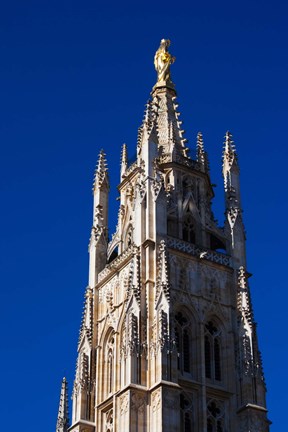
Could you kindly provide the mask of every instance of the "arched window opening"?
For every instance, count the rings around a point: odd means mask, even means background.
[[[192,426],[193,422],[192,415],[192,404],[190,400],[185,396],[182,393],[180,396],[180,404],[181,420],[181,424],[180,428],[181,432],[192,432]]]
[[[192,432],[192,425],[191,418],[191,414],[186,412],[185,414],[184,423],[184,432]]]
[[[116,246],[114,250],[112,252],[109,258],[107,263],[109,264],[110,263],[116,258],[117,258],[118,254],[118,246]]]
[[[188,214],[184,219],[183,224],[183,233],[182,231],[183,240],[188,242],[195,243],[196,237],[195,233],[195,229],[194,222],[192,216]]]
[[[211,352],[210,341],[207,335],[205,337],[205,368],[206,378],[211,378]]]
[[[212,401],[208,404],[207,409],[207,432],[224,432],[224,414],[223,409],[219,404],[214,401]]]
[[[113,392],[114,371],[114,358],[115,342],[114,335],[111,335],[108,341],[106,349],[106,361],[107,365],[106,386],[106,393],[109,394]]]
[[[205,355],[205,372],[206,378],[211,379],[217,381],[221,381],[222,377],[221,376],[221,347],[220,332],[213,322],[209,321],[205,326],[205,339],[204,343]]]
[[[187,318],[181,313],[183,312],[178,312],[175,316],[175,334],[176,344],[178,351],[178,368],[182,373],[184,372],[191,373],[191,360],[190,356],[191,348],[191,342],[190,344],[191,338],[189,328],[189,322]]]
[[[215,338],[214,341],[214,367],[215,379],[219,381],[221,380],[221,373],[220,354],[220,345],[219,338]]]
[[[190,372],[190,344],[189,335],[187,329],[184,329],[183,334],[183,368],[185,372]]]

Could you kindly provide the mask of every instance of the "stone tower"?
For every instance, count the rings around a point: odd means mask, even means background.
[[[226,219],[223,227],[218,226],[211,209],[211,202],[214,196],[209,174],[209,164],[201,133],[197,135],[196,159],[190,158],[177,108],[175,88],[170,76],[170,67],[174,60],[168,50],[169,41],[162,40],[154,60],[158,79],[145,110],[144,118],[138,132],[136,161],[128,166],[126,145],[122,150],[119,191],[120,201],[117,227],[110,241],[108,237],[108,199],[109,183],[105,153],[101,151],[95,175],[93,223],[89,246],[89,283],[85,295],[85,305],[78,346],[78,358],[73,393],[72,432],[269,432],[265,399],[265,385],[250,295],[245,254],[245,234],[242,217],[237,156],[230,132],[226,133],[223,152],[223,171],[226,206]]]

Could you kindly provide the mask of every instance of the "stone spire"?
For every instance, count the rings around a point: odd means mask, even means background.
[[[246,265],[245,248],[245,233],[242,217],[240,189],[240,173],[235,145],[232,139],[232,135],[228,130],[225,135],[223,154],[223,171],[226,209],[225,213],[226,215],[226,229],[230,231],[231,241],[231,251],[235,259],[235,264],[237,267]]]
[[[198,132],[197,136],[196,153],[196,159],[197,161],[200,165],[203,172],[208,172],[209,170],[209,163],[207,153],[205,152],[204,145],[203,136],[201,132]]]
[[[108,206],[109,182],[106,155],[102,149],[99,154],[98,163],[95,172],[93,187],[94,200],[93,207],[93,222],[89,245],[90,260],[89,269],[89,286],[94,287],[97,280],[97,273],[102,270],[106,262],[108,227]]]
[[[237,157],[236,148],[233,140],[232,139],[232,135],[228,130],[225,135],[223,154],[222,161],[223,159],[223,172],[225,193],[226,192],[235,190],[236,184],[233,184],[233,178],[232,174],[234,170],[234,173],[239,175],[239,171]]]
[[[154,63],[157,74],[157,81],[152,91],[152,101],[148,102],[142,127],[140,129],[140,134],[145,127],[156,132],[158,148],[159,152],[169,161],[175,161],[183,158],[188,158],[188,150],[185,145],[187,141],[184,137],[184,130],[181,128],[182,122],[179,118],[180,114],[177,110],[178,106],[176,102],[176,93],[174,84],[172,82],[170,74],[170,67],[176,59],[167,51],[171,41],[163,39],[160,44],[160,46],[155,55],[154,59]],[[138,139],[138,143],[142,141]]]
[[[69,423],[68,400],[68,384],[66,378],[64,377],[62,381],[60,399],[58,413],[56,429],[56,432],[66,432],[68,431]]]

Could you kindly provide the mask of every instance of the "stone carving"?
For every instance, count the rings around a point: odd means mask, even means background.
[[[120,414],[121,416],[125,414],[128,410],[129,406],[129,397],[128,393],[123,394],[125,395],[120,396]]]
[[[158,389],[153,392],[152,395],[152,411],[155,412],[159,410],[161,405],[161,391],[159,387]]]
[[[83,338],[85,335],[91,348],[93,333],[93,302],[94,304],[93,295],[93,290],[89,287],[87,287],[85,295],[85,299],[83,311],[83,316],[79,334],[78,345],[78,350],[81,342]]]
[[[199,258],[207,260],[226,266],[231,267],[232,265],[231,257],[214,251],[208,250],[203,250],[191,243],[175,238],[167,237],[167,246],[173,249],[179,250],[194,256],[198,256]]]
[[[110,410],[106,412],[106,425],[105,431],[108,432],[112,432],[113,430],[113,425],[114,421],[113,414],[113,409],[111,408]]]
[[[105,268],[99,273],[98,277],[98,281],[101,282],[104,278],[110,274],[112,269],[115,270],[119,269],[122,263],[126,260],[128,261],[128,258],[134,253],[135,249],[135,245],[131,244],[123,253],[116,258],[115,258],[111,264],[107,264]],[[137,247],[136,250],[138,250]]]
[[[156,291],[155,302],[157,303],[158,300],[161,292],[163,291],[164,292],[167,299],[169,302],[170,296],[170,285],[168,271],[168,262],[166,244],[164,240],[161,240],[160,243],[159,247],[158,264],[158,275],[157,280]]]

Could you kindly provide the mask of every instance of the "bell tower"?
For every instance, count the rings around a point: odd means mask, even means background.
[[[105,154],[101,150],[95,176],[93,221],[89,246],[89,283],[85,293],[85,305],[78,346],[78,357],[73,393],[73,406],[71,432],[229,432],[269,432],[265,398],[266,391],[249,288],[244,229],[241,204],[238,160],[231,133],[226,132],[223,153],[223,171],[225,195],[225,224],[221,227],[214,218],[211,205],[214,195],[209,172],[209,163],[202,134],[198,133],[196,141],[196,159],[190,157],[178,108],[175,86],[171,78],[170,68],[176,59],[168,52],[170,41],[162,39],[154,58],[157,80],[145,109],[143,121],[138,131],[136,160],[129,165],[126,144],[122,147],[119,190],[120,196],[118,222],[112,238],[108,239],[108,203],[109,181]]]

